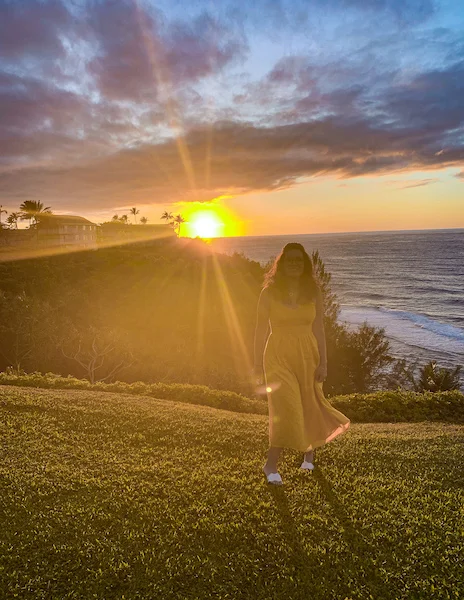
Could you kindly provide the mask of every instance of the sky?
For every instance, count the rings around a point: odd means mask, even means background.
[[[163,211],[181,212],[189,206],[218,208],[238,223],[240,234],[257,235],[464,227],[464,3],[454,0],[191,0],[0,0],[0,202],[8,212],[16,211],[23,200],[39,200],[56,213],[81,215],[98,224],[135,206],[153,223],[159,223]]]

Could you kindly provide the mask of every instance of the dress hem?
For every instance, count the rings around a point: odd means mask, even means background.
[[[304,447],[297,447],[293,445],[279,444],[269,444],[274,447],[279,447],[291,449],[302,452],[308,452],[324,445],[328,443],[334,439],[348,430],[352,421],[349,421],[345,423],[340,425],[331,433],[326,438],[322,440],[318,440],[308,446]]]

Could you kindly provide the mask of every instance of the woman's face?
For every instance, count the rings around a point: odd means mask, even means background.
[[[287,277],[291,277],[298,278],[303,274],[304,270],[304,258],[303,253],[300,249],[294,248],[286,251],[283,258],[284,272]]]

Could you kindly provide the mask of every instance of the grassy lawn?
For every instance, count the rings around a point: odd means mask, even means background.
[[[0,387],[0,438],[2,458],[0,465],[0,597],[28,599],[109,598],[189,599],[379,600],[398,599],[464,599],[462,568],[464,553],[464,425],[433,423],[403,424],[354,424],[346,434],[316,451],[316,470],[312,473],[299,472],[301,454],[287,450],[280,469],[284,487],[268,486],[261,471],[267,447],[267,418],[261,415],[243,414],[139,396],[82,391],[45,390],[4,386]]]

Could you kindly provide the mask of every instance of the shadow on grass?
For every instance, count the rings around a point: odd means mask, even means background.
[[[373,545],[366,539],[366,535],[355,526],[350,516],[321,469],[319,468],[309,475],[320,487],[323,495],[331,506],[335,517],[343,530],[343,536],[352,556],[347,561],[341,555],[337,569],[332,556],[308,552],[308,544],[305,545],[290,509],[287,497],[288,492],[285,486],[267,485],[269,493],[272,498],[281,520],[282,528],[295,570],[294,575],[296,581],[289,585],[292,589],[304,594],[331,590],[335,598],[339,593],[348,594],[354,590],[347,589],[348,581],[356,581],[358,586],[363,588],[368,597],[369,593],[374,598],[394,598],[394,590],[389,590],[393,595],[387,595],[388,583],[376,564],[380,559],[383,565],[391,561],[391,557],[387,555],[380,556],[378,546]],[[291,600],[301,596],[296,594]]]
[[[365,535],[355,527],[350,516],[345,509],[343,504],[334,492],[330,483],[326,478],[322,470],[316,469],[314,473],[315,478],[327,500],[333,508],[334,513],[343,527],[344,535],[346,541],[350,549],[359,559],[359,565],[363,567],[365,578],[365,584],[374,598],[380,593],[385,593],[386,582],[382,574],[379,570],[375,562],[375,558],[379,559],[379,547],[370,544]],[[390,556],[386,555],[381,557],[383,563],[391,561]]]

